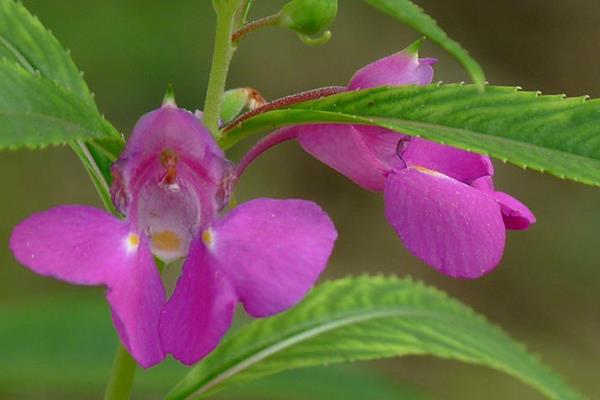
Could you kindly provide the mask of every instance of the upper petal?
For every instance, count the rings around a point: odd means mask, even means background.
[[[36,273],[47,275],[72,283],[91,285],[108,285],[108,299],[111,305],[116,327],[123,343],[139,363],[145,367],[158,363],[163,357],[158,334],[158,320],[160,310],[165,301],[165,294],[160,277],[144,238],[130,230],[130,225],[99,209],[81,206],[61,206],[47,211],[35,214],[15,227],[10,242],[10,247],[17,259]]]
[[[404,52],[399,52],[392,55],[385,57],[365,66],[354,74],[348,85],[348,90],[354,90],[371,88],[381,86],[420,85],[425,85],[431,83],[433,76],[433,70],[432,65],[437,61],[433,59],[419,59],[418,56]]]
[[[296,127],[298,140],[301,146],[313,156],[350,179],[367,190],[379,191],[383,190],[386,175],[391,168],[385,156],[380,156],[372,146],[365,139],[367,134],[360,131],[351,125],[342,125],[333,124],[329,125],[306,125]],[[399,141],[402,136],[396,134]]]
[[[288,200],[258,199],[243,204],[237,207],[203,234],[204,240],[214,260],[227,276],[248,313],[257,317],[267,316],[284,310],[299,302],[314,284],[326,265],[333,248],[337,235],[334,225],[326,214],[314,203],[301,200]]]
[[[237,295],[226,277],[199,238],[196,238],[190,248],[190,253],[184,264],[182,274],[178,280],[175,291],[165,307],[160,322],[160,334],[165,351],[172,354],[175,358],[188,365],[192,365],[209,353],[216,347],[230,326],[237,301]]]
[[[203,198],[203,192],[210,192],[210,198],[214,198],[221,188],[221,184],[230,167],[223,154],[208,130],[194,114],[171,105],[164,106],[143,116],[137,123],[124,151],[120,158],[113,166],[114,181],[111,190],[115,204],[120,211],[128,215],[135,206],[135,199],[143,187],[157,183],[166,189],[175,189],[179,186],[186,185],[191,186],[198,192],[196,197]],[[212,208],[219,208],[221,204],[215,204]]]
[[[490,158],[486,156],[466,151],[419,138],[413,136],[406,146],[401,155],[407,165],[419,166],[439,172],[458,180],[466,183],[470,183],[480,177],[493,175],[493,167]]]
[[[176,151],[180,157],[193,162],[199,162],[203,160],[207,152],[211,152],[215,155],[223,156],[223,153],[208,130],[195,115],[188,111],[171,105],[167,105],[143,115],[136,124],[121,158],[129,161],[128,169],[143,168],[145,163],[161,154],[164,149],[170,149]]]
[[[440,173],[419,168],[410,167],[389,175],[384,192],[386,217],[411,252],[444,274],[459,278],[477,278],[492,270],[499,262],[502,256],[505,242],[505,229],[498,204],[492,196]]]

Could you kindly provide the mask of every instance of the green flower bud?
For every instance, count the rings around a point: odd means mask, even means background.
[[[221,110],[221,115],[220,117],[223,124],[226,124],[232,121],[238,116],[244,112],[251,111],[267,103],[265,100],[256,89],[246,87],[244,88],[238,88],[226,91],[223,96]]]
[[[323,34],[329,36],[325,31],[336,17],[337,11],[337,0],[292,0],[283,7],[279,14],[281,18],[280,25],[295,31],[302,37]]]

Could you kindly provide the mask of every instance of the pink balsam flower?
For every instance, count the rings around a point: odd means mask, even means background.
[[[444,274],[458,278],[477,278],[492,270],[500,261],[503,253],[506,229],[525,229],[536,220],[533,214],[520,202],[507,194],[495,191],[492,184],[493,168],[489,157],[465,151],[373,126],[330,124],[315,124],[285,128],[267,137],[251,150],[238,168],[237,175],[241,174],[249,162],[270,147],[286,140],[296,139],[307,152],[367,190],[383,192],[386,218],[410,252]],[[422,85],[432,83],[434,59],[420,59],[412,47],[374,62],[357,71],[346,87],[347,91],[372,88],[377,86]]]
[[[170,101],[160,108],[143,116],[137,124],[122,156],[113,166],[114,180],[111,190],[115,206],[126,218],[120,219],[102,210],[84,206],[63,206],[33,215],[15,227],[9,245],[18,260],[35,272],[75,284],[108,286],[107,298],[111,307],[114,323],[123,344],[141,366],[148,367],[157,364],[169,353],[186,364],[192,364],[214,349],[229,327],[236,304],[240,301],[252,316],[263,317],[280,312],[296,304],[313,285],[326,265],[338,233],[328,217],[315,203],[301,200],[255,199],[220,215],[229,197],[232,166],[198,117],[177,107]],[[153,255],[168,262],[188,255],[172,298],[168,302]]]

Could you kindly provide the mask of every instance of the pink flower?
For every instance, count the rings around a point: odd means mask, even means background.
[[[256,199],[241,205],[222,216],[221,211],[227,202],[230,189],[232,167],[208,131],[193,114],[168,103],[144,116],[138,122],[123,154],[113,167],[114,179],[112,193],[115,206],[126,218],[119,219],[101,210],[84,206],[63,206],[33,215],[15,227],[9,245],[18,260],[35,272],[76,284],[106,286],[115,326],[122,342],[141,366],[148,367],[157,364],[169,353],[186,364],[194,363],[215,348],[229,327],[236,304],[240,301],[251,315],[259,318],[280,312],[296,304],[313,285],[324,268],[331,253],[337,234],[328,216],[314,203],[301,200]],[[168,302],[153,255],[168,262],[187,255],[182,272],[172,297]]]
[[[370,126],[330,124],[316,124],[285,128],[267,137],[251,150],[238,168],[237,175],[241,174],[250,161],[272,146],[286,140],[296,139],[307,152],[367,190],[383,192],[386,218],[410,252],[444,274],[459,278],[477,278],[492,270],[500,262],[504,249],[506,229],[525,229],[536,220],[533,214],[519,201],[504,193],[495,191],[492,184],[493,168],[489,157],[457,149],[418,138],[413,138],[382,128]],[[413,48],[384,58],[366,66],[355,73],[347,87],[347,91],[371,88],[376,86],[421,85],[429,84],[433,76],[433,59],[419,59]]]

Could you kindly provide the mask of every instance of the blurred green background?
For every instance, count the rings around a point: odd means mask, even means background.
[[[600,398],[600,267],[600,190],[497,163],[496,187],[520,197],[536,213],[539,222],[530,231],[510,233],[503,263],[495,272],[477,281],[457,281],[445,278],[408,254],[384,219],[382,196],[365,192],[288,143],[270,152],[250,168],[236,190],[239,201],[259,196],[307,198],[317,201],[334,218],[341,235],[326,277],[381,272],[414,276],[449,292],[506,329],[591,398]],[[0,154],[0,244],[0,399],[100,398],[116,343],[101,289],[77,288],[34,275],[17,264],[6,247],[12,226],[31,213],[64,203],[99,204],[95,191],[75,156],[67,148],[55,148],[40,152],[20,151]],[[70,49],[106,117],[127,135],[140,115],[158,106],[168,82],[174,84],[179,105],[193,110],[203,104],[212,44],[213,16],[209,0],[144,1],[140,0],[23,0],[24,4]],[[491,83],[519,85],[529,90],[600,97],[600,78],[597,65],[600,60],[600,3],[594,0],[511,0],[482,2],[477,0],[421,0],[417,1],[481,62]],[[345,83],[356,69],[373,60],[399,50],[420,36],[357,0],[341,0],[331,43],[314,49],[303,46],[292,33],[271,29],[246,38],[234,59],[228,87],[253,85],[270,99],[314,87]],[[254,385],[247,390],[256,399],[284,398],[313,399],[317,395],[296,389],[301,386],[327,388],[323,395],[333,400],[335,391],[344,389],[339,398],[349,399],[348,382],[370,389],[362,396],[357,388],[351,391],[356,398],[422,398],[419,392],[435,399],[540,399],[536,393],[511,378],[483,368],[424,357],[409,357],[360,365],[370,371],[363,381],[355,379],[356,369],[317,370],[283,376],[269,382],[269,386]],[[139,372],[136,384],[137,399],[159,398],[184,370],[173,362],[147,372]],[[421,55],[439,57],[435,79],[447,82],[469,80],[456,62],[431,43],[426,43]],[[252,15],[260,16],[276,10],[284,2],[259,0]],[[248,143],[230,153],[231,160],[238,161]],[[237,391],[229,398],[243,398]],[[295,397],[281,392],[296,391]]]

